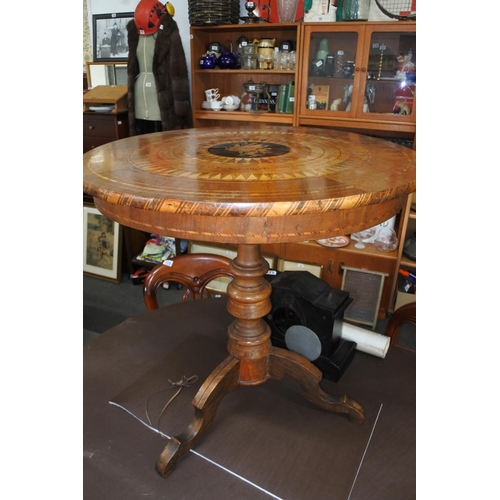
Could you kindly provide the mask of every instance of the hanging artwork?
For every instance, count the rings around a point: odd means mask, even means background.
[[[120,282],[121,260],[121,229],[120,225],[101,214],[95,207],[87,206],[83,206],[83,268],[84,274],[101,278],[116,282]]]
[[[132,11],[127,13],[105,14],[93,15],[93,58],[94,62],[127,61],[129,52],[126,25],[135,16]]]

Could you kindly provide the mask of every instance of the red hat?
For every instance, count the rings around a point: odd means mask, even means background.
[[[165,5],[155,0],[140,0],[140,1],[135,10],[134,19],[139,35],[149,35],[158,31],[162,19],[165,14]]]

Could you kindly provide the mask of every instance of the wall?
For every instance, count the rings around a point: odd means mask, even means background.
[[[92,15],[97,14],[120,12],[134,12],[135,8],[138,4],[138,0],[83,0],[84,22],[84,39],[88,30],[89,41],[92,41]],[[190,67],[189,32],[188,4],[187,0],[171,0],[176,10],[174,18],[179,28],[180,33],[189,69]],[[375,0],[371,0],[369,21],[382,21],[391,19],[384,15],[376,5]],[[92,61],[92,47],[84,42],[84,63],[87,61]],[[240,15],[245,16],[247,13],[244,7],[246,0],[240,0]],[[85,25],[85,16],[87,16],[87,22]],[[263,4],[267,0],[261,0]],[[273,4],[277,0],[272,0]]]
[[[83,7],[84,25],[83,34],[84,38],[83,45],[83,66],[85,69],[85,62],[92,62],[92,16],[96,14],[134,12],[139,0],[83,0]],[[190,70],[191,64],[191,60],[189,36],[190,27],[188,13],[188,4],[187,0],[172,0],[175,10],[174,19],[178,26],[186,58],[188,68],[189,78],[191,80]],[[369,20],[373,21],[378,20],[390,20],[378,8],[374,0],[371,0],[370,15]],[[246,0],[240,0],[240,15],[244,17],[247,13],[244,7]],[[195,54],[194,57],[198,58],[202,54]],[[266,3],[266,0],[260,0],[261,3]],[[273,6],[276,0],[271,0]]]
[[[96,14],[134,12],[140,0],[83,0],[84,4],[86,3],[87,7],[89,31],[90,40],[92,40],[92,16]],[[185,54],[189,73],[190,71],[190,54],[189,31],[190,27],[188,17],[188,2],[185,0],[172,0],[175,10],[174,20],[176,21],[181,38]],[[92,50],[91,48],[89,62],[92,61]],[[84,49],[84,57],[89,57],[88,52],[86,56]],[[84,48],[86,44],[84,42]]]

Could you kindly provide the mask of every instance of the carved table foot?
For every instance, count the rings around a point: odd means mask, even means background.
[[[302,392],[306,399],[321,408],[330,412],[347,414],[351,422],[362,424],[365,419],[363,407],[357,402],[351,398],[346,394],[339,396],[334,396],[327,393],[321,389],[320,384],[322,377],[322,372],[306,359],[290,351],[283,349],[272,347],[269,357],[269,375],[274,379],[280,380],[285,376],[289,376],[295,380],[302,388]]]
[[[208,429],[213,421],[219,404],[225,394],[235,389],[239,383],[239,373],[240,361],[231,355],[213,371],[200,388],[192,403],[195,409],[195,415],[190,425],[179,435],[171,438],[161,454],[156,464],[156,470],[162,477],[166,478],[173,472],[177,459],[195,446]]]

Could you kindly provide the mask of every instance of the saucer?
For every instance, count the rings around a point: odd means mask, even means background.
[[[223,107],[224,110],[230,111],[234,111],[238,109],[239,109],[239,105],[230,105],[224,104]]]
[[[317,240],[317,244],[318,243],[323,246],[333,248],[340,248],[349,245],[350,241],[350,239],[346,236],[338,236],[336,237],[329,238],[327,239]]]
[[[201,106],[203,110],[204,109],[211,109],[210,104],[210,102],[208,101],[203,101]]]
[[[211,107],[207,108],[213,111],[218,111],[222,109],[223,105],[224,104],[220,101],[212,101],[210,104],[209,102],[210,106]]]

